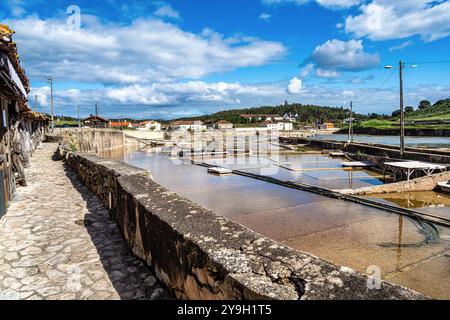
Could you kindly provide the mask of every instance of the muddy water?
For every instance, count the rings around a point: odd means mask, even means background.
[[[205,168],[182,162],[177,159],[170,159],[168,155],[137,152],[126,156],[126,162],[150,170],[157,182],[191,200],[286,245],[311,253],[334,263],[347,266],[365,273],[370,266],[379,266],[382,277],[390,281],[401,284],[436,298],[450,298],[450,230],[440,228],[440,237],[426,244],[427,234],[422,228],[412,221],[394,214],[348,202],[336,200],[235,175],[219,177],[207,174]],[[348,176],[349,172],[338,170],[340,160],[322,156],[297,156],[289,155],[272,157],[268,158],[251,160],[251,157],[229,162],[226,166],[262,173],[289,180],[308,181],[328,187],[346,187],[350,184],[355,187],[383,182],[368,171],[352,171],[353,177]],[[210,161],[217,163],[224,162],[223,158]],[[292,171],[288,169],[307,169],[307,171]],[[309,171],[314,168],[319,170]]]
[[[385,194],[378,194],[372,195],[368,198],[376,199],[386,203],[392,204],[404,208],[410,208],[420,212],[428,213],[446,218],[450,218],[450,195],[445,193],[430,191],[423,192],[409,192]]]

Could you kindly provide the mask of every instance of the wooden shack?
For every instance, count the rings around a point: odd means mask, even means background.
[[[86,126],[92,128],[109,128],[111,124],[111,121],[97,115],[90,115],[89,117],[83,120],[84,126]]]
[[[38,113],[32,112],[27,103],[27,97],[30,90],[29,80],[20,64],[19,56],[15,42],[13,42],[12,37],[14,33],[8,26],[0,24],[0,217],[4,214],[14,194],[17,184],[26,185],[24,166],[28,165],[30,155],[44,138],[48,125],[48,119],[44,116]]]

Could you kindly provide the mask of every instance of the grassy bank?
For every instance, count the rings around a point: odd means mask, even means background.
[[[384,135],[400,135],[400,125],[398,121],[382,120],[369,120],[354,124],[354,133],[357,134]],[[441,136],[450,137],[450,125],[446,124],[418,124],[414,125],[405,125],[405,134],[412,136]],[[348,133],[348,126],[341,128],[337,133],[344,134]],[[443,118],[438,120],[444,120]]]

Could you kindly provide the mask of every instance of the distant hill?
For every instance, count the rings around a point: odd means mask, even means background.
[[[434,104],[429,107],[421,108],[407,114],[407,119],[416,120],[450,120],[450,98],[439,100]]]
[[[345,109],[342,107],[326,107],[314,105],[305,105],[297,103],[284,103],[286,104],[275,106],[264,106],[252,108],[227,110],[218,112],[210,115],[196,117],[182,118],[176,120],[200,120],[206,123],[213,123],[220,120],[226,120],[235,124],[240,124],[247,123],[247,119],[240,117],[241,114],[278,114],[282,116],[287,113],[291,113],[293,115],[298,115],[298,122],[306,124],[315,124],[318,122],[325,122],[342,123],[345,119],[349,118],[349,109]],[[354,116],[363,119],[368,117],[361,115],[356,115]]]

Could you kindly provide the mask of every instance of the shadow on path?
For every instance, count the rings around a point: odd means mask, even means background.
[[[82,196],[86,203],[87,210],[83,221],[78,221],[77,224],[85,226],[99,255],[104,269],[121,299],[126,300],[160,300],[173,299],[173,295],[170,292],[155,276],[155,272],[141,260],[135,257],[122,238],[120,231],[115,221],[110,218],[109,212],[98,197],[81,182],[71,168],[65,165],[64,169],[73,186]]]

